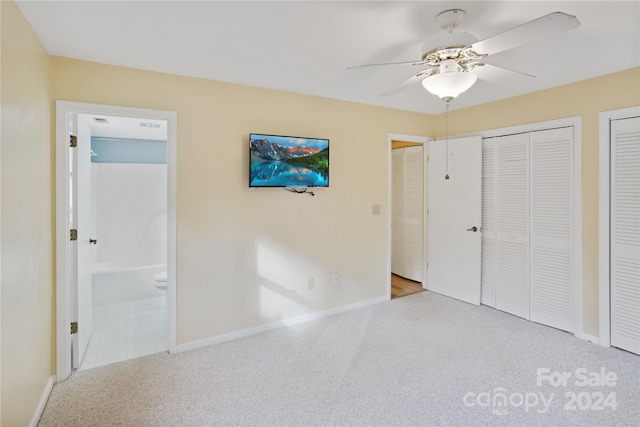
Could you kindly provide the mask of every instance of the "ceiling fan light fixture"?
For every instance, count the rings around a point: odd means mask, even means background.
[[[422,84],[427,91],[441,98],[450,100],[457,97],[461,93],[473,86],[477,79],[476,75],[461,71],[454,60],[444,60],[440,66],[439,73],[430,76],[423,80]]]
[[[474,84],[477,79],[476,75],[463,72],[458,72],[454,73],[436,74],[423,80],[422,83],[425,89],[431,93],[443,99],[448,98],[452,99],[457,97],[461,93],[469,89]]]

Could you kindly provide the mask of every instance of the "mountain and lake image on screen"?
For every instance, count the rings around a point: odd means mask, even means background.
[[[257,134],[251,133],[250,138],[250,187],[328,187],[329,179],[329,140],[297,137]]]

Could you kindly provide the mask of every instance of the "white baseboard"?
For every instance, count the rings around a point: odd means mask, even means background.
[[[575,336],[580,339],[590,342],[594,344],[600,344],[600,342],[599,338],[589,334],[583,333],[576,333]]]
[[[385,296],[327,310],[308,314],[278,321],[252,328],[237,331],[213,337],[181,344],[177,346],[177,352],[182,352],[191,350],[237,339],[284,327],[298,324],[326,317],[345,312],[388,301],[389,299]]]
[[[55,383],[55,376],[51,376],[48,381],[46,385],[45,389],[38,405],[29,425],[31,427],[36,427],[41,417],[53,387]]]

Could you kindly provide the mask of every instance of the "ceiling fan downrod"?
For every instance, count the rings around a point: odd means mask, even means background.
[[[450,9],[445,11],[444,11],[437,15],[434,20],[443,30],[452,33],[455,28],[461,23],[466,13],[463,9]]]

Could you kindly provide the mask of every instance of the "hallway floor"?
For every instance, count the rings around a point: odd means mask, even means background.
[[[113,363],[161,352],[168,351],[168,321],[166,296],[158,297],[93,307],[93,332],[83,360],[79,370],[84,370]]]
[[[425,291],[422,285],[422,283],[407,279],[398,275],[392,274],[391,277],[391,298],[393,299]]]

